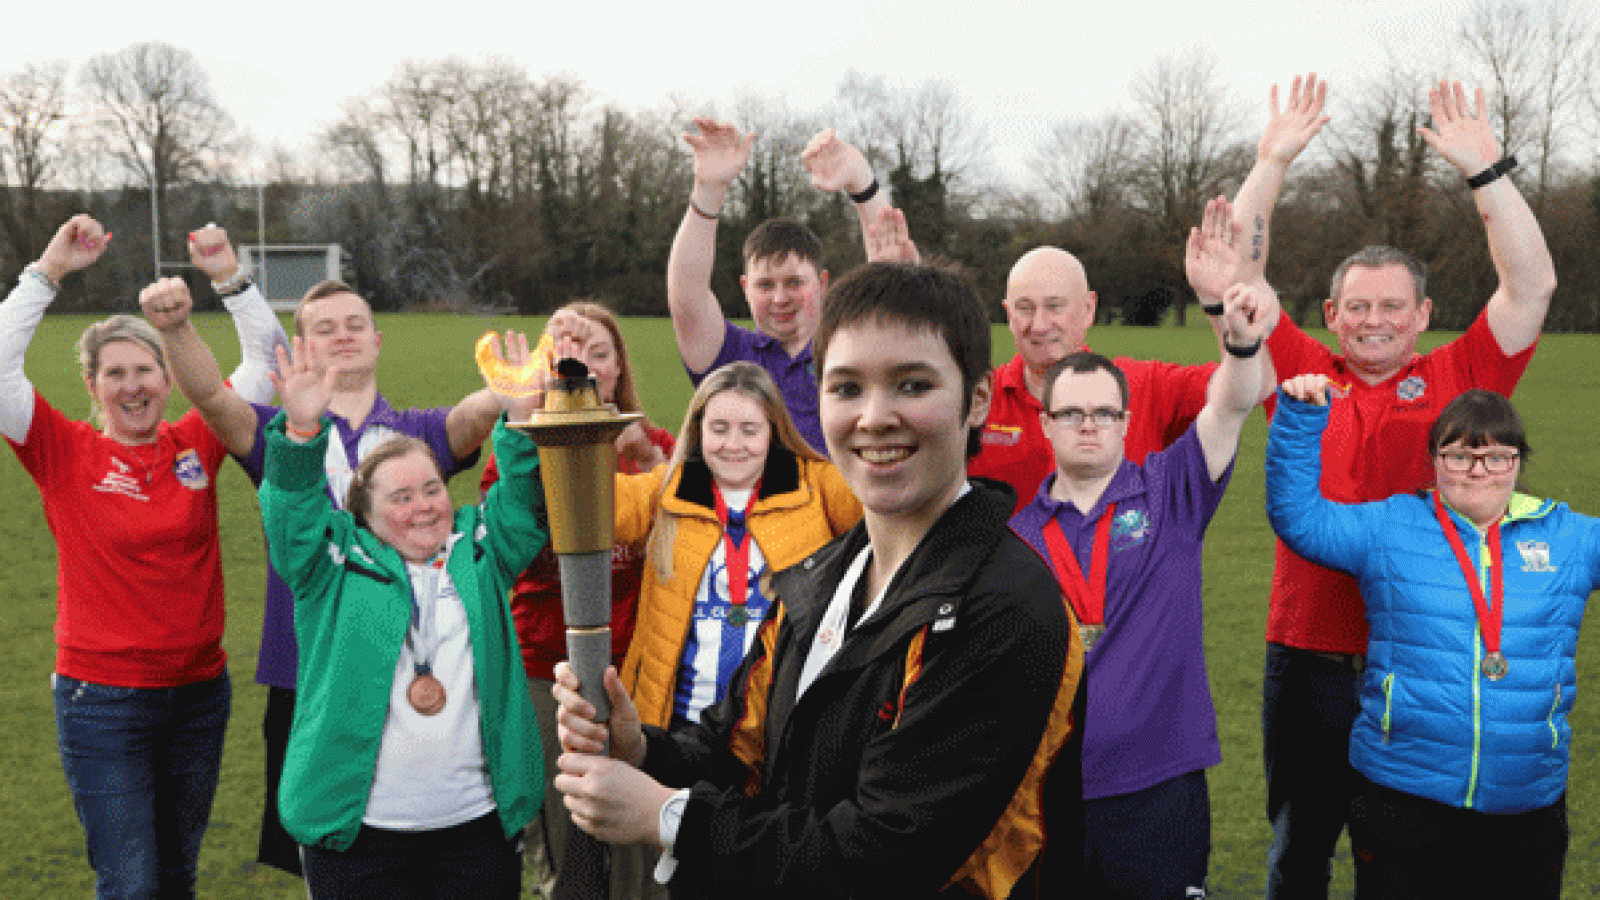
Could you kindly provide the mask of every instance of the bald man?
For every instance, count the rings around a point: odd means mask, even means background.
[[[1017,511],[1030,502],[1055,463],[1052,449],[1040,426],[1041,401],[1046,375],[1053,365],[1071,353],[1087,349],[1087,331],[1094,320],[1097,298],[1077,257],[1057,247],[1042,246],[1026,252],[1011,269],[1003,304],[1018,352],[995,372],[995,384],[989,414],[981,433],[981,452],[969,461],[968,474],[1005,481],[1016,491]],[[1187,430],[1206,403],[1207,386],[1217,363],[1184,366],[1119,357],[1113,361],[1128,378],[1129,395],[1124,455],[1131,461],[1141,465],[1148,454],[1164,449]]]

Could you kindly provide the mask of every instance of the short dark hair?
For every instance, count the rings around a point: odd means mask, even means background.
[[[341,281],[334,279],[325,279],[312,286],[301,299],[294,310],[293,319],[296,336],[305,334],[302,317],[303,312],[306,306],[311,303],[327,297],[345,293],[360,297],[352,287]]]
[[[1384,245],[1369,245],[1341,261],[1331,277],[1329,299],[1340,300],[1348,270],[1355,266],[1374,268],[1397,265],[1406,268],[1411,277],[1415,292],[1414,303],[1420,304],[1426,296],[1427,266],[1415,257],[1396,248]]]
[[[819,266],[823,248],[820,240],[812,230],[797,220],[776,218],[764,221],[751,232],[744,243],[743,254],[746,267],[758,260],[779,260],[792,253],[798,261],[812,264],[814,268]]]
[[[1105,371],[1111,374],[1117,385],[1123,409],[1127,409],[1129,401],[1129,390],[1126,375],[1109,359],[1099,354],[1087,351],[1079,351],[1070,354],[1053,364],[1047,372],[1041,400],[1045,410],[1050,411],[1052,405],[1054,388],[1059,378],[1064,372],[1069,371],[1080,374],[1088,374],[1098,371]]]
[[[1509,399],[1495,392],[1473,388],[1459,395],[1442,410],[1430,429],[1428,444],[1430,454],[1436,453],[1445,445],[1459,441],[1465,447],[1480,447],[1495,443],[1516,448],[1525,465],[1531,454],[1522,420]]]
[[[382,443],[361,460],[354,473],[346,495],[345,509],[350,512],[358,525],[367,527],[373,504],[371,482],[375,468],[384,463],[416,452],[423,454],[438,471],[437,460],[428,444],[415,437],[399,435]]]
[[[991,333],[986,311],[974,285],[965,274],[953,269],[918,264],[874,262],[857,267],[830,286],[823,300],[818,327],[812,343],[815,366],[820,377],[830,342],[839,330],[871,319],[876,323],[894,322],[928,329],[943,338],[962,376],[963,416],[968,413],[975,388],[991,371]],[[968,456],[978,453],[980,428],[969,433]]]

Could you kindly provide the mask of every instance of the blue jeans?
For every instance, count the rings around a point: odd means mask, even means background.
[[[1268,816],[1275,834],[1268,858],[1267,899],[1311,898],[1326,899],[1335,845],[1348,820],[1355,773],[1348,761],[1349,735],[1359,709],[1360,657],[1347,657],[1342,662],[1325,654],[1271,643],[1267,645],[1263,698],[1263,756],[1266,772]]]
[[[173,688],[133,688],[108,686],[58,675],[52,676],[59,750],[75,809],[85,831],[88,860],[97,875],[96,897],[100,900],[163,900],[194,897],[198,855],[216,791],[232,689],[226,673],[214,679]]]

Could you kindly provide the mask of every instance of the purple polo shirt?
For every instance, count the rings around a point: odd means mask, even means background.
[[[1212,483],[1194,426],[1167,449],[1148,456],[1142,466],[1125,460],[1088,516],[1049,495],[1056,476],[1048,477],[1033,500],[1011,520],[1012,528],[1047,560],[1051,559],[1041,531],[1050,518],[1058,520],[1084,574],[1088,575],[1096,523],[1108,503],[1116,502],[1107,565],[1104,633],[1086,656],[1088,691],[1082,759],[1084,799],[1095,799],[1139,791],[1176,776],[1221,763],[1214,708],[1209,689],[1202,644],[1201,565],[1204,532],[1225,491],[1232,463],[1219,481]]]
[[[828,455],[819,420],[818,386],[813,368],[812,348],[809,341],[797,357],[790,357],[780,341],[773,337],[726,322],[724,338],[716,358],[706,370],[698,374],[689,371],[690,381],[697,387],[706,375],[720,367],[736,361],[748,361],[760,366],[772,376],[801,435],[819,454]]]
[[[415,408],[396,411],[380,393],[365,423],[355,428],[343,417],[330,412],[325,417],[333,422],[339,444],[343,447],[351,472],[365,455],[388,439],[399,434],[413,436],[427,443],[440,464],[446,479],[475,465],[479,457],[477,450],[464,459],[456,459],[450,450],[446,422],[451,407]],[[292,690],[296,688],[298,649],[294,628],[293,599],[289,588],[271,566],[269,558],[264,617],[255,681],[264,685]],[[238,460],[253,484],[259,487],[263,476],[266,425],[281,411],[279,407],[254,404],[258,422],[254,444],[249,455]],[[342,509],[344,497],[334,497],[334,504]]]

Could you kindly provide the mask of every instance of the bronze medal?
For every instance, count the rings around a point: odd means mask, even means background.
[[[430,673],[417,675],[407,689],[407,699],[415,710],[423,716],[432,716],[437,714],[445,707],[446,695],[444,685]]]
[[[730,609],[727,617],[728,621],[733,627],[742,628],[746,625],[749,619],[749,614],[744,605],[735,605]]]
[[[1096,643],[1103,634],[1105,630],[1103,625],[1097,624],[1082,624],[1079,628],[1084,647],[1086,653],[1093,648]]]
[[[1509,665],[1507,660],[1501,652],[1497,650],[1487,653],[1482,661],[1481,670],[1485,677],[1492,681],[1499,681],[1508,673]]]

